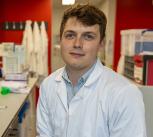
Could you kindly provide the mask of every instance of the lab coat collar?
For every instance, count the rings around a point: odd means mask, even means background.
[[[95,67],[93,71],[87,80],[85,84],[85,86],[89,86],[95,82],[100,76],[100,75],[103,71],[103,66],[100,60],[98,59],[97,58],[97,62]]]
[[[62,76],[64,69],[63,67],[60,71],[59,69],[59,72],[55,80],[60,83],[59,87],[57,92],[60,99],[63,104],[66,111],[68,112],[67,97],[67,92],[65,92],[66,90],[66,84],[65,86],[64,81],[62,77]],[[102,74],[103,68],[102,70],[103,66],[100,61],[99,59],[98,59],[95,67],[91,74],[84,85],[86,87],[90,86],[91,85],[96,82],[96,81],[100,76],[101,72]],[[78,92],[77,96],[76,97],[75,95],[73,101],[74,99],[76,103],[76,100],[79,100],[84,98],[87,93],[90,93],[88,92],[80,92],[82,91]],[[60,89],[63,88],[63,90]]]
[[[90,84],[94,83],[103,71],[103,66],[100,60],[98,58],[96,64],[96,65],[93,71],[87,80],[85,84],[85,86],[90,86]],[[65,67],[64,67],[59,70],[60,74],[59,72],[57,76],[55,79],[56,81],[61,82],[63,80],[62,75]]]
[[[62,75],[64,71],[65,67],[62,68],[58,70],[60,72],[56,74],[58,75],[55,77],[55,79],[57,82],[61,82],[63,78],[62,79]]]

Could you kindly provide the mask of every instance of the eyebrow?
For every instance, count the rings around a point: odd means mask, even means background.
[[[91,34],[96,36],[96,33],[88,31],[89,32],[84,32],[84,34]]]
[[[96,33],[95,33],[91,31],[86,31],[88,32],[83,32],[83,34],[91,34],[96,36]],[[67,30],[62,34],[69,33],[77,33],[75,31],[71,30]]]
[[[75,31],[70,30],[66,30],[64,33],[64,34],[67,33],[75,33]]]

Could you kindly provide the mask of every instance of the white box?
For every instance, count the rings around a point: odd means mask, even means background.
[[[25,50],[23,46],[21,45],[16,45],[11,48],[11,45],[8,51],[7,49],[6,52],[3,57],[3,75],[13,73],[22,73],[24,71],[25,61]],[[9,50],[12,49],[14,50]]]

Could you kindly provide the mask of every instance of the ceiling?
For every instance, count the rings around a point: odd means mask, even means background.
[[[89,2],[89,3],[98,7],[100,5],[105,1],[103,0],[75,0],[75,4],[76,3],[84,4]],[[63,8],[64,9],[68,7],[69,6],[63,6],[62,4],[62,0],[55,0],[51,1],[53,2],[53,8]]]

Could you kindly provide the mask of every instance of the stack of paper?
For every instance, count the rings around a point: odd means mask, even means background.
[[[5,74],[5,80],[14,81],[27,81],[28,79],[28,72],[24,72],[26,73],[11,73]]]

